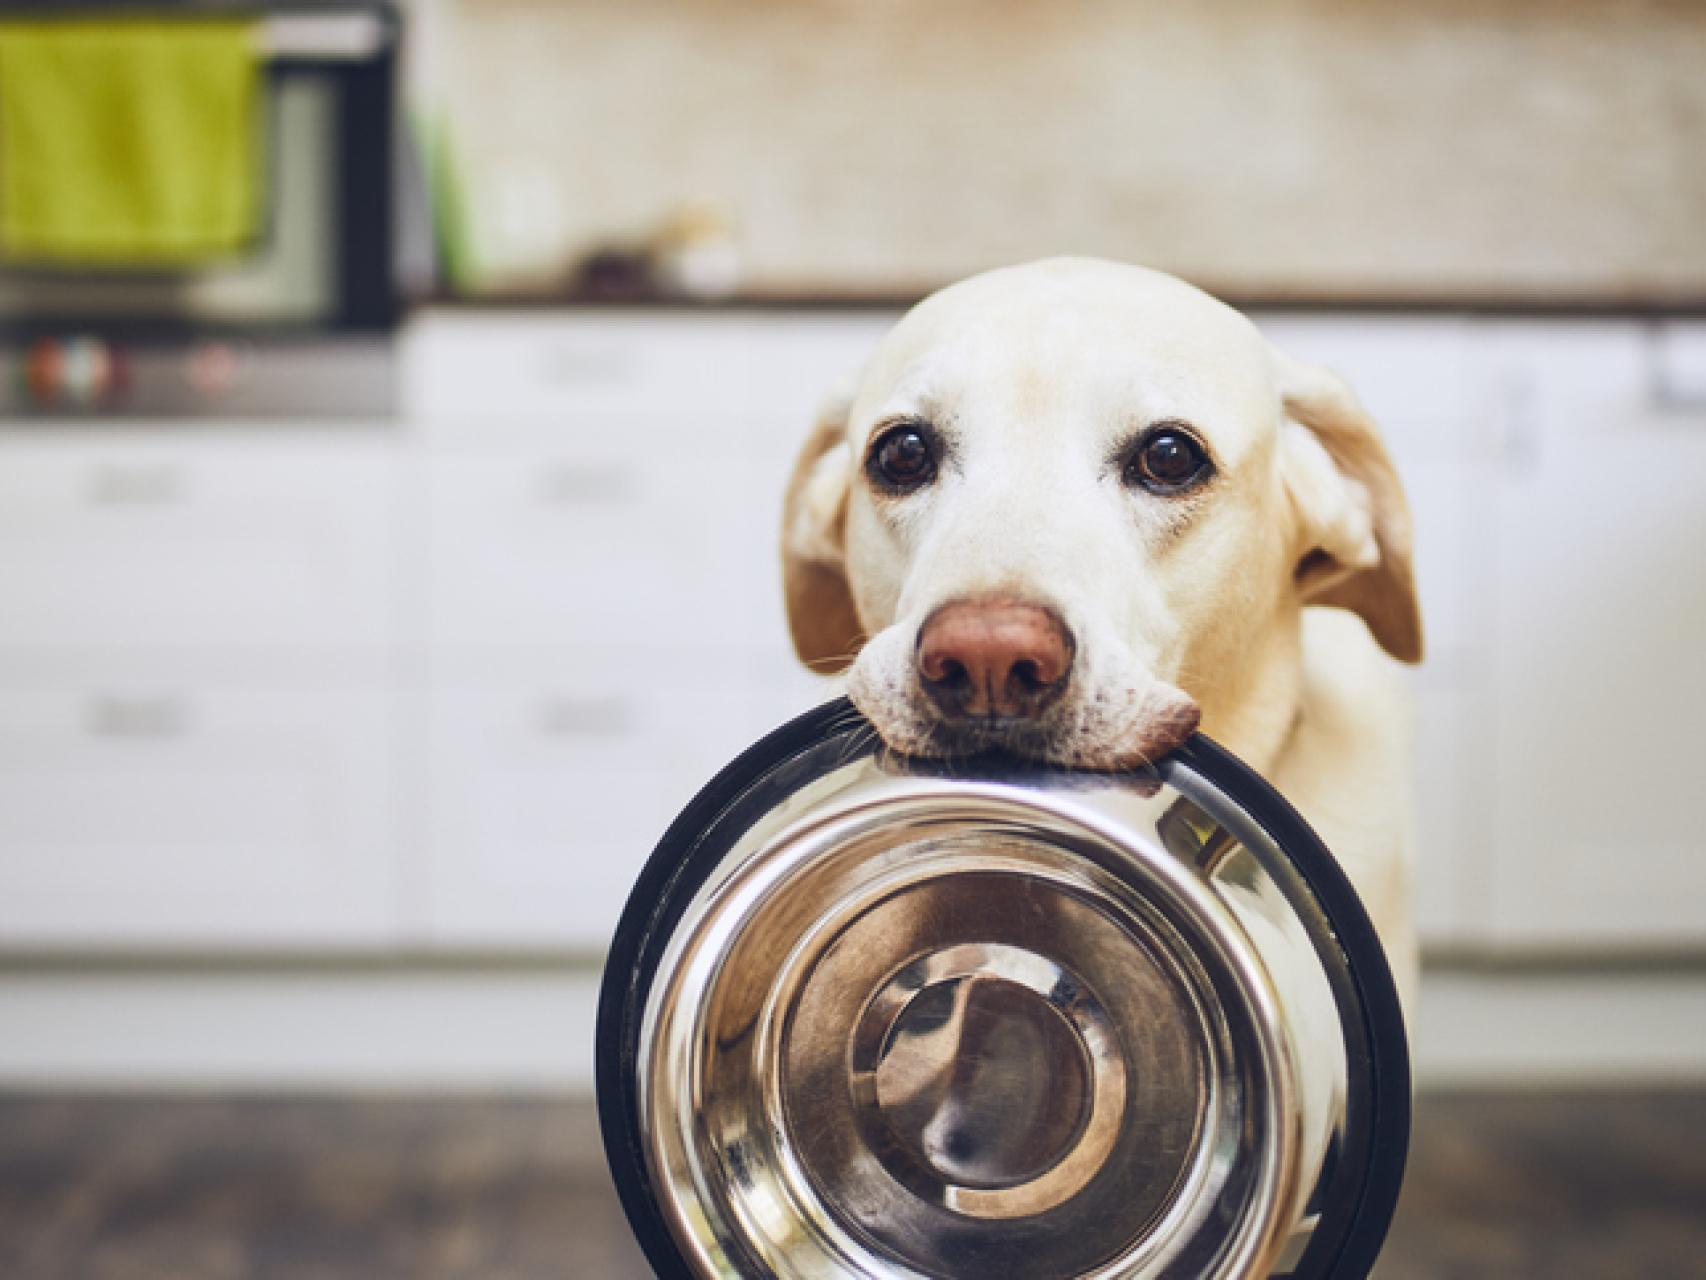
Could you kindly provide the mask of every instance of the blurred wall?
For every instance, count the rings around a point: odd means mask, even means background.
[[[1068,250],[1145,260],[1244,298],[1466,297],[1642,301],[1706,299],[1706,5],[1645,0],[1435,0],[1413,3],[1108,0],[795,0],[436,0],[435,79],[452,123],[480,283],[493,289],[548,285],[593,242],[644,233],[689,199],[718,201],[738,225],[754,290],[907,294],[986,265]]]

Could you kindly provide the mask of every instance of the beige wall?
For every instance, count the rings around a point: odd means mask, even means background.
[[[1645,0],[1415,0],[1411,3],[1072,0],[443,0],[447,22],[436,44],[485,283],[506,288],[548,283],[591,242],[642,233],[687,199],[716,199],[737,218],[754,290],[908,293],[986,265],[1064,251],[1146,260],[1239,296],[1590,297],[1606,301],[1706,298],[1706,5]]]

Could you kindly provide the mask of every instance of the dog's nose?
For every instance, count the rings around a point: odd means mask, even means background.
[[[1074,657],[1074,638],[1055,612],[1035,605],[1008,601],[964,601],[947,604],[932,613],[920,629],[915,662],[923,688],[944,715],[957,719],[1025,719],[1039,716],[1064,690]]]

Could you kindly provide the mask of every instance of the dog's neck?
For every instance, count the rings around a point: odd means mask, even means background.
[[[1223,666],[1229,677],[1208,688],[1194,692],[1202,712],[1200,729],[1262,775],[1269,774],[1295,727],[1303,706],[1302,618],[1300,609],[1288,611],[1249,642],[1238,660]]]

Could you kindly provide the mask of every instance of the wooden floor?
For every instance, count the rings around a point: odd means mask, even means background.
[[[606,1182],[590,1108],[566,1103],[495,1101],[189,1101],[0,1098],[0,1276],[13,1280],[208,1280],[229,1277],[386,1280],[565,1278],[636,1279],[648,1276]],[[1440,1277],[1653,1280],[1706,1276],[1706,1093],[1432,1097],[1422,1100],[1406,1193],[1380,1272],[1383,1280]]]

